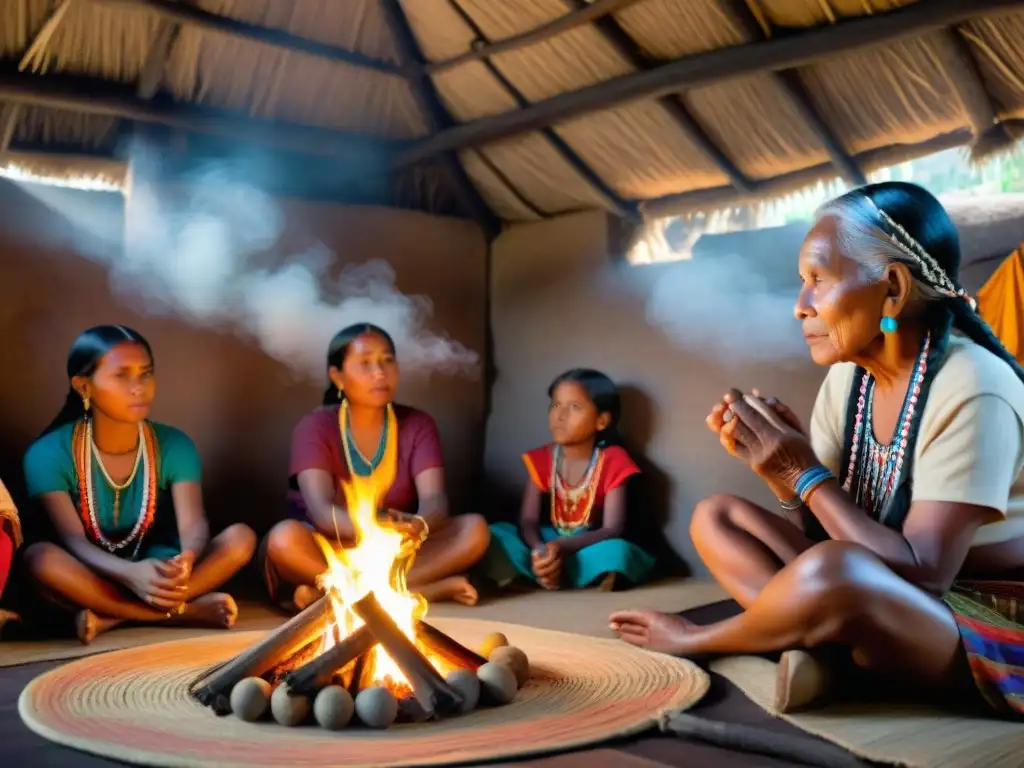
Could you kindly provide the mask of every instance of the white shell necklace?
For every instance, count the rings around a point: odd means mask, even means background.
[[[141,542],[139,535],[146,522],[146,513],[149,503],[151,466],[145,446],[146,438],[143,424],[139,423],[139,442],[134,467],[128,479],[122,484],[115,483],[105,468],[93,438],[92,421],[88,420],[86,424],[86,438],[92,450],[84,451],[84,470],[86,485],[89,517],[101,545],[112,553],[123,548],[138,538],[132,558],[133,560],[138,553]],[[95,496],[92,478],[92,460],[93,454],[105,480],[114,491],[114,505],[113,509],[114,525],[116,530],[119,516],[120,493],[131,485],[141,464],[143,474],[143,488],[139,514],[132,530],[126,538],[116,542],[107,539],[99,524],[96,512]]]

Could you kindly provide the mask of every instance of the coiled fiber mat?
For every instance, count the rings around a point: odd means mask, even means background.
[[[556,752],[634,734],[657,726],[662,712],[685,709],[699,702],[711,684],[706,673],[690,662],[640,651],[620,642],[522,626],[463,619],[437,620],[438,627],[469,647],[477,647],[488,632],[500,631],[529,655],[533,675],[512,704],[435,722],[396,726],[384,732],[354,727],[334,734],[312,725],[289,729],[268,721],[250,725],[231,717],[219,718],[187,697],[187,683],[204,668],[239,653],[265,633],[251,632],[189,639],[123,650],[77,660],[34,679],[21,694],[18,711],[28,727],[49,740],[87,752],[148,766],[313,766],[317,768],[365,766],[447,765]]]

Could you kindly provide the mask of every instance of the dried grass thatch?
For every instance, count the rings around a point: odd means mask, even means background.
[[[1004,13],[813,61],[783,73],[761,72],[687,89],[664,98],[639,100],[559,121],[547,131],[533,129],[459,152],[462,166],[489,207],[506,220],[532,219],[580,208],[641,209],[648,217],[772,197],[845,173],[864,172],[955,144],[968,145],[976,162],[1017,145],[1024,104],[1024,13]],[[382,63],[375,69],[175,20],[154,10],[159,2],[120,0],[7,0],[0,5],[0,56],[27,73],[76,75],[133,86],[156,73],[155,87],[179,101],[393,140],[413,140],[430,134],[437,121],[422,110],[415,81],[385,69],[399,64],[401,46],[390,31],[383,1],[373,0],[190,0],[204,11],[341,49]],[[434,64],[430,81],[454,122],[478,121],[628,74],[653,64],[771,38],[793,29],[843,24],[853,18],[890,12],[909,0],[583,0],[402,0],[400,5],[426,61]],[[18,110],[10,145],[76,144],[94,151],[112,147],[117,121],[42,108]],[[451,66],[436,63],[465,55],[482,43],[509,40],[590,4],[614,4],[615,12],[532,44]]]

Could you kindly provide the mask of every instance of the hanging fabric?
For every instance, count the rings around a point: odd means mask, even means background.
[[[977,294],[978,311],[1009,351],[1024,365],[1024,255],[1022,247],[1015,250],[991,276]]]

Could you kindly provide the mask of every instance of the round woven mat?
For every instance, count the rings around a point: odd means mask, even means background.
[[[18,705],[23,721],[35,732],[52,741],[98,755],[153,766],[345,766],[442,765],[561,751],[643,731],[655,725],[662,710],[687,708],[697,703],[709,688],[709,676],[690,662],[640,651],[624,643],[521,626],[474,620],[436,619],[436,626],[469,647],[477,647],[488,632],[501,632],[528,653],[533,675],[512,704],[434,722],[400,725],[381,732],[355,727],[332,733],[313,725],[289,728],[267,721],[254,724],[216,715],[189,699],[186,684],[203,669],[241,652],[263,636],[262,632],[228,633],[123,650],[77,660],[34,679],[22,692]]]

